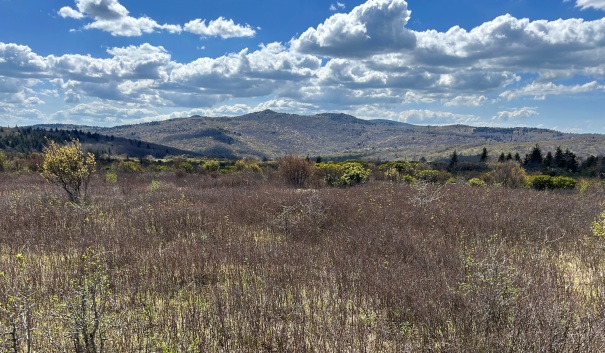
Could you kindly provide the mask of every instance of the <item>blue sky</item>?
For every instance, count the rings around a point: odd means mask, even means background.
[[[230,116],[267,109],[283,112],[305,114],[340,112],[367,119],[381,118],[422,125],[465,124],[476,126],[533,126],[569,132],[605,132],[605,0],[370,0],[366,1],[272,0],[174,0],[170,2],[121,0],[0,0],[0,126],[60,123],[109,126],[197,115]]]

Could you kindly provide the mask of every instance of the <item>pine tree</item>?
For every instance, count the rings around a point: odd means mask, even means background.
[[[487,162],[488,158],[488,152],[486,148],[484,147],[482,151],[482,153],[480,157],[480,162],[484,163]]]

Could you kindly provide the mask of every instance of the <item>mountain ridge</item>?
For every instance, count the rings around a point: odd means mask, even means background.
[[[465,125],[423,126],[383,119],[367,120],[341,113],[323,113],[312,115],[299,115],[265,110],[232,117],[211,117],[195,116],[105,128],[97,127],[84,127],[87,131],[153,143],[212,157],[243,158],[276,158],[290,154],[329,157],[342,157],[391,160],[396,159],[442,158],[454,150],[466,155],[479,154],[484,146],[496,152],[500,151],[524,154],[537,143],[546,151],[553,150],[558,146],[572,150],[579,155],[605,155],[605,135],[593,134],[574,134],[539,128],[521,127],[508,128],[494,127],[474,127]]]

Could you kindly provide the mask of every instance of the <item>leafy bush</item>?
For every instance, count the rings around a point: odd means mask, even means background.
[[[262,173],[262,169],[261,168],[256,161],[250,159],[246,159],[244,160],[238,160],[235,164],[235,169],[239,172],[258,173]]]
[[[482,180],[478,178],[472,178],[468,180],[467,183],[469,186],[478,187],[485,187],[486,185],[486,183]]]
[[[605,238],[605,212],[602,212],[599,217],[600,218],[596,220],[591,224],[591,228],[593,235],[603,238]]]
[[[556,190],[573,189],[576,187],[577,181],[570,177],[561,176],[553,177],[546,175],[536,175],[528,178],[527,182],[527,186],[534,189],[539,190]]]
[[[448,173],[439,171],[439,170],[438,170],[429,169],[420,171],[416,174],[416,178],[419,180],[432,183],[435,183],[447,181],[448,178],[449,180],[450,174]]]
[[[495,184],[499,184],[506,187],[515,188],[523,188],[526,184],[527,176],[526,172],[517,162],[513,161],[506,161],[508,162],[498,164],[494,171],[487,176],[492,179]]]
[[[424,170],[417,173],[417,178],[420,180],[427,182],[437,182],[439,173],[439,172],[440,171],[428,169],[430,170]]]
[[[43,149],[44,153],[44,160],[42,164],[42,176],[47,180],[58,183],[68,195],[70,201],[77,203],[82,203],[85,199],[88,186],[91,174],[94,172],[96,163],[94,155],[91,153],[86,154],[82,151],[80,142],[75,139],[65,146],[59,146],[52,140],[48,146]]]
[[[205,162],[204,162],[202,166],[203,169],[207,171],[218,171],[220,167],[220,162],[216,160],[209,160]]]
[[[328,185],[333,186],[345,187],[365,183],[369,178],[371,170],[364,167],[362,163],[355,161],[346,161],[348,162],[336,163],[331,162],[325,163],[319,163],[314,166],[320,171],[320,174],[324,174],[324,180]]]
[[[138,163],[134,161],[130,160],[122,160],[117,163],[116,168],[117,171],[125,173],[136,173],[143,172],[143,170],[142,166]]]
[[[110,183],[116,183],[117,181],[117,174],[113,172],[108,171],[105,175],[105,182]]]
[[[552,177],[547,175],[536,175],[534,176],[530,176],[527,180],[527,187],[537,190],[541,190],[552,189]]]
[[[554,189],[567,189],[567,190],[576,188],[577,182],[574,178],[562,176],[556,176],[558,177],[553,177],[551,181],[551,188]]]

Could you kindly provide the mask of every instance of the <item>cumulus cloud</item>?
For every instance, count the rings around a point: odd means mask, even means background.
[[[426,110],[407,110],[398,114],[397,120],[403,122],[414,124],[442,125],[457,124],[473,124],[480,121],[479,117],[472,115],[458,114],[449,112]]]
[[[252,37],[257,33],[254,29],[248,25],[243,26],[235,23],[232,19],[226,19],[220,16],[218,19],[210,21],[207,26],[206,20],[196,19],[189,22],[184,25],[184,30],[191,33],[199,35],[203,37],[219,37],[223,38],[246,37]]]
[[[10,43],[7,44],[0,42],[0,75],[8,77],[24,78],[31,77],[42,77],[46,75],[48,68],[44,57],[42,57],[36,54],[27,46]]]
[[[446,32],[428,31],[416,33],[417,49],[401,58],[409,64],[455,67],[478,67],[490,69],[540,72],[551,71],[570,71],[570,63],[577,65],[572,71],[581,72],[592,66],[604,67],[604,55],[602,48],[605,43],[605,18],[593,21],[585,21],[581,19],[571,19],[551,21],[542,20],[532,21],[515,18],[507,14],[467,31],[459,27],[454,27]]]
[[[70,7],[65,6],[61,8],[58,13],[61,17],[66,18],[81,19],[85,17],[86,16],[82,13]]]
[[[590,8],[593,8],[599,10],[604,10],[605,12],[605,0],[577,0],[576,2],[576,6],[581,8],[583,10]]]
[[[519,19],[509,15],[500,16],[471,29],[454,27],[444,32],[433,31],[416,32],[405,28],[411,14],[405,0],[369,0],[345,13],[335,14],[288,43],[270,43],[253,50],[246,49],[216,57],[201,57],[185,63],[176,62],[164,47],[147,44],[110,48],[103,57],[71,54],[41,56],[27,46],[0,42],[0,101],[3,105],[2,119],[7,119],[6,110],[41,108],[49,101],[64,101],[70,109],[77,105],[89,119],[102,119],[102,115],[82,110],[92,100],[100,100],[104,106],[114,104],[123,109],[110,115],[122,122],[131,111],[133,119],[164,116],[153,109],[186,109],[228,115],[266,109],[291,112],[340,111],[370,117],[386,117],[419,124],[478,123],[478,115],[487,116],[487,123],[496,124],[539,115],[536,107],[512,108],[503,106],[484,114],[495,101],[501,104],[527,98],[540,99],[555,95],[581,94],[605,91],[605,18],[597,20],[563,19],[554,21]],[[116,0],[77,0],[75,7],[64,7],[58,13],[65,18],[93,20],[84,28],[98,28],[116,35],[136,35],[157,31],[186,31],[200,36],[226,38],[255,36],[255,29],[221,17],[213,21],[193,20],[184,25],[161,25],[147,17],[135,18]],[[149,107],[146,116],[121,104]],[[55,98],[42,97],[42,89],[55,89]],[[459,114],[442,111],[445,107],[476,114]],[[77,111],[68,109],[70,119],[75,119]],[[584,1],[582,6],[595,5],[598,2]],[[250,106],[240,101],[255,101]],[[335,3],[336,10],[345,7]],[[555,82],[575,82],[565,85]]]
[[[544,100],[547,96],[552,95],[575,94],[597,91],[605,91],[605,85],[601,85],[596,81],[592,81],[581,85],[558,85],[552,82],[542,83],[534,82],[520,89],[512,90],[508,90],[500,94],[499,96],[510,101],[517,98],[529,96],[536,100]]]
[[[293,50],[298,52],[331,57],[368,57],[376,54],[412,48],[415,44],[415,35],[405,28],[411,13],[408,9],[406,1],[402,0],[370,0],[365,3],[356,7],[348,14],[336,14],[330,17],[316,28],[310,28],[298,37],[292,40],[290,44]]]
[[[183,29],[178,25],[165,24],[161,25],[154,20],[148,17],[141,17],[137,18],[129,16],[129,11],[121,4],[116,0],[76,0],[77,10],[70,7],[62,7],[57,13],[64,18],[82,19],[86,17],[92,18],[93,22],[89,23],[84,26],[85,29],[97,29],[108,32],[114,36],[140,36],[145,33],[151,33],[157,30],[165,30],[171,33],[179,33]]]
[[[484,104],[488,101],[487,97],[483,95],[459,95],[452,99],[445,99],[444,106],[471,106],[476,107],[480,106]]]
[[[154,110],[135,106],[131,106],[100,101],[81,103],[70,108],[58,111],[52,115],[52,118],[64,122],[75,122],[84,123],[88,122],[93,124],[104,123],[126,123],[134,119],[139,119],[144,117],[159,114]]]
[[[524,107],[516,109],[501,111],[496,114],[496,115],[492,117],[492,120],[502,121],[506,122],[507,121],[515,120],[524,119],[539,115],[539,113],[536,107]]]
[[[205,37],[219,37],[223,38],[244,37],[251,37],[255,35],[255,30],[248,25],[238,25],[233,20],[220,17],[215,20],[211,20],[208,25],[200,19],[193,20],[182,26],[178,24],[161,24],[148,17],[132,17],[126,8],[116,0],[76,0],[76,9],[69,7],[62,7],[57,13],[64,18],[82,19],[90,17],[93,21],[85,25],[83,29],[96,29],[108,32],[114,36],[137,36],[162,30],[171,33],[180,33],[184,30]]]

